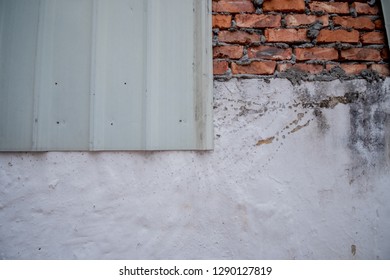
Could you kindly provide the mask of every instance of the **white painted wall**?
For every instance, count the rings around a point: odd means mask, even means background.
[[[136,152],[78,153],[0,153],[0,258],[8,259],[254,259],[390,259],[390,253],[390,140],[390,104],[388,94],[373,100],[377,93],[389,91],[390,79],[382,83],[368,84],[365,80],[322,82],[306,82],[294,87],[288,80],[233,80],[215,83],[215,148],[213,152]],[[348,104],[337,104],[336,98],[327,103],[329,108],[307,108],[309,103],[315,107],[320,107],[329,96],[342,96],[347,92],[368,93],[365,97]],[[356,246],[356,253],[352,252],[352,245]]]

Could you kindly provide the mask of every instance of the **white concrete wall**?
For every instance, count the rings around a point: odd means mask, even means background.
[[[390,254],[390,107],[389,96],[390,80],[369,85],[365,80],[322,82],[306,82],[294,87],[288,80],[232,80],[225,82],[215,82],[215,149],[211,152],[34,153],[0,153],[0,257],[6,259],[212,259],[390,259]]]

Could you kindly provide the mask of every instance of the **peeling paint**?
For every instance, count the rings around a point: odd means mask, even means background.
[[[266,144],[271,144],[275,138],[276,137],[271,137],[261,140],[259,140],[256,144],[256,146],[258,146]]]
[[[294,133],[300,130],[305,127],[306,127],[310,124],[310,120],[309,120],[303,125],[299,125],[290,131],[289,133]]]

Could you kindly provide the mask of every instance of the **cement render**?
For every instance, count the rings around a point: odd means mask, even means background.
[[[0,258],[5,259],[390,259],[390,106],[389,97],[390,79],[370,82],[362,79],[343,81],[303,82],[293,85],[288,79],[235,79],[214,82],[214,105],[215,149],[208,152],[135,152],[61,153],[0,153]]]

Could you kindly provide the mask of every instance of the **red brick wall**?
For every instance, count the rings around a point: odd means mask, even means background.
[[[213,0],[212,4],[213,14],[213,52],[214,76],[228,78],[233,76],[266,75],[278,76],[290,69],[296,69],[310,74],[326,76],[337,70],[343,69],[347,76],[356,77],[370,70],[377,71],[380,75],[389,76],[388,60],[389,55],[382,14],[379,0],[371,7],[366,0],[336,0],[332,1],[294,0]]]

